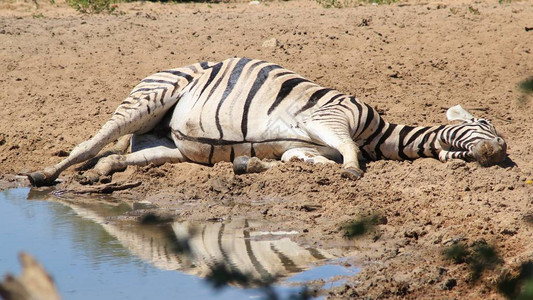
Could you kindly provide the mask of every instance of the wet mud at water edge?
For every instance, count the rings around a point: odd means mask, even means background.
[[[185,164],[141,168],[133,167],[112,176],[115,183],[142,183],[135,188],[113,192],[113,197],[130,203],[142,202],[183,221],[248,219],[264,221],[264,231],[297,231],[291,239],[303,248],[323,249],[336,255],[356,257],[363,268],[342,284],[323,289],[333,298],[365,297],[370,298],[504,298],[497,284],[507,271],[518,275],[521,264],[532,259],[533,171],[533,103],[517,86],[533,74],[532,33],[533,10],[528,0],[508,3],[495,1],[401,2],[390,5],[364,5],[352,8],[326,9],[311,1],[266,2],[256,6],[245,3],[195,4],[119,3],[116,15],[82,15],[58,0],[55,5],[40,0],[38,10],[32,2],[16,1],[0,3],[0,104],[0,173],[3,180],[28,184],[14,175],[37,170],[61,160],[73,147],[95,133],[139,80],[156,71],[203,61],[220,61],[233,56],[257,58],[275,62],[320,84],[355,96],[376,108],[388,122],[413,125],[446,124],[445,110],[459,103],[476,117],[489,118],[508,144],[509,161],[505,165],[486,168],[460,161],[444,163],[429,159],[406,162],[382,161],[367,163],[363,179],[353,182],[340,177],[339,166],[314,166],[294,161],[261,174],[235,176],[228,162],[209,167]],[[474,254],[485,245],[492,247],[498,258],[485,266],[478,278],[472,272],[478,260]],[[56,189],[80,190],[74,178],[78,174],[73,167],[64,173]],[[454,260],[443,253],[459,244],[469,254],[463,259]],[[346,238],[346,224],[356,224],[350,232],[366,227],[365,234]],[[263,43],[274,38],[277,43]]]
[[[50,273],[63,297],[80,299],[109,298],[155,298],[159,299],[192,298],[213,299],[241,299],[273,295],[280,298],[299,297],[304,291],[311,297],[319,296],[316,292],[323,286],[337,286],[360,271],[347,262],[351,259],[337,257],[333,252],[311,247],[304,248],[291,240],[296,231],[261,231],[261,222],[243,219],[224,221],[186,222],[163,220],[153,215],[147,215],[141,221],[133,220],[138,212],[126,203],[93,197],[84,199],[52,196],[49,191],[41,191],[19,188],[4,190],[0,195],[0,202],[6,215],[1,220],[2,239],[0,269],[4,272],[15,272],[18,268],[16,260],[17,252],[23,250],[36,256]]]

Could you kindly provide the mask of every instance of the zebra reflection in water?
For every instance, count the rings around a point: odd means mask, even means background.
[[[325,250],[300,246],[289,238],[290,232],[270,232],[253,229],[261,227],[261,222],[242,219],[237,219],[226,222],[205,222],[201,223],[181,222],[172,222],[170,227],[175,238],[186,241],[190,250],[185,252],[176,251],[175,243],[162,226],[155,226],[143,225],[129,221],[109,221],[110,207],[99,204],[74,202],[55,198],[48,198],[69,207],[78,215],[99,224],[108,234],[112,236],[134,255],[160,269],[167,270],[177,270],[192,275],[203,277],[210,275],[214,267],[223,265],[228,269],[250,277],[250,282],[268,282],[276,278],[282,278],[305,270],[312,265],[328,259],[333,259],[337,257]],[[87,241],[94,245],[98,241]]]

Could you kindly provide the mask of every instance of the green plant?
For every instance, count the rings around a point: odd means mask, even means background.
[[[90,14],[99,13],[112,13],[116,8],[116,6],[112,5],[115,1],[113,0],[68,0],[69,5],[74,8],[78,11],[84,13]]]
[[[518,86],[519,90],[521,91],[521,95],[518,97],[517,102],[518,106],[522,107],[527,105],[533,96],[533,77],[529,77],[529,78],[521,82]]]
[[[493,269],[498,265],[502,263],[502,261],[497,252],[495,247],[487,244],[483,239],[475,242],[469,247],[461,243],[455,244],[445,249],[443,253],[445,258],[452,261],[457,264],[465,263],[470,267],[471,273],[471,278],[474,282],[481,278],[483,272],[488,269]]]
[[[458,243],[460,244],[455,244],[449,247],[444,250],[444,255],[446,259],[454,261],[454,263],[459,264],[466,262],[467,257],[471,254],[465,245]]]
[[[317,4],[318,3],[325,8],[340,8],[345,7],[345,4],[342,2],[338,0],[317,0]]]
[[[520,300],[533,299],[533,261],[523,262],[517,274],[513,274],[514,272],[507,271],[503,273],[500,276],[497,281],[497,287],[499,292],[509,299],[515,299]]]
[[[389,4],[397,2],[399,0],[316,0],[319,4],[325,8],[335,8],[352,7],[356,6],[361,3],[366,3],[385,4]]]
[[[469,12],[475,15],[480,15],[480,13],[479,9],[475,8],[471,6],[468,6]]]
[[[530,77],[519,84],[519,87],[523,93],[528,94],[533,93],[533,77]]]
[[[355,237],[363,235],[373,230],[376,225],[382,224],[386,224],[386,218],[382,217],[378,214],[374,214],[369,216],[360,218],[356,220],[349,222],[342,226],[343,234],[345,238],[351,239]]]

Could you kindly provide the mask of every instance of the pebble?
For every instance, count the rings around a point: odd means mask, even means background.
[[[134,210],[143,209],[150,209],[158,207],[151,202],[149,201],[144,200],[146,201],[142,201],[134,202],[133,204],[133,208]]]
[[[263,48],[276,48],[279,44],[278,40],[275,38],[270,38],[272,39],[265,40],[262,45]]]
[[[443,285],[443,289],[447,290],[451,290],[452,289],[456,286],[457,286],[457,280],[453,278],[449,278],[451,279],[446,280],[444,284]]]

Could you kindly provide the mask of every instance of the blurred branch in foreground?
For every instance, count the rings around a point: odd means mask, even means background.
[[[23,269],[20,277],[16,278],[8,273],[0,284],[0,295],[3,299],[10,300],[24,300],[28,299],[37,300],[52,300],[61,299],[54,285],[52,278],[34,258],[28,254],[22,252],[19,256]]]

